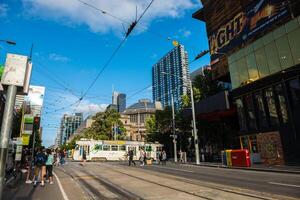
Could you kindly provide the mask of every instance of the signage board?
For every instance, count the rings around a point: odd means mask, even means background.
[[[289,1],[285,0],[257,0],[252,3],[243,11],[239,13],[225,24],[209,35],[210,52],[213,60],[223,54],[235,47],[240,45],[244,43],[253,38],[262,32],[276,24],[284,19],[290,17]]]
[[[30,135],[28,134],[22,134],[22,145],[29,145],[30,137]]]
[[[6,58],[5,67],[2,75],[1,82],[4,85],[13,85],[21,87],[25,86],[24,85],[25,78],[27,67],[28,57],[26,56],[16,54],[12,54],[8,53]]]
[[[45,91],[45,87],[39,86],[30,85],[29,88],[28,94],[29,95],[25,96],[25,101],[31,102],[30,103],[30,105],[35,106],[43,106],[43,103]]]

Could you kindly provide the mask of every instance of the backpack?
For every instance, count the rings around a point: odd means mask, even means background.
[[[41,165],[45,164],[45,158],[42,153],[39,153],[36,158],[36,165],[39,166],[43,166]]]

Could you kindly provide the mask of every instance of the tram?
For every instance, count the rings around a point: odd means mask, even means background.
[[[157,160],[158,154],[162,151],[163,145],[156,143],[147,143],[135,141],[121,141],[99,140],[92,140],[83,139],[76,141],[76,145],[73,154],[73,160],[81,161],[83,156],[83,151],[85,151],[87,161],[112,161],[127,160],[127,155],[129,150],[133,150],[133,159],[137,161],[140,157],[140,149],[142,148],[145,150],[147,159]]]

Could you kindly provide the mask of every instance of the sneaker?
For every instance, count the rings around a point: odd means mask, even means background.
[[[42,180],[41,187],[44,187],[45,185],[43,181]]]
[[[30,180],[26,180],[25,184],[26,183],[27,184],[31,184],[33,182]]]
[[[51,181],[50,183],[52,186],[53,182],[53,181]]]
[[[34,185],[34,187],[37,186],[37,181],[34,181],[33,187]]]
[[[46,182],[47,183],[51,182],[47,179]]]

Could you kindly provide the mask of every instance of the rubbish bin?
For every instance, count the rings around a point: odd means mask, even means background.
[[[226,151],[226,156],[227,166],[232,166],[232,158],[231,154],[232,150],[226,150],[225,153]]]
[[[250,167],[251,165],[250,153],[249,152],[247,149],[239,149],[237,150],[232,150],[231,154],[232,162],[232,166],[243,167]]]
[[[222,165],[226,166],[227,165],[226,152],[227,151],[221,151]]]
[[[152,163],[152,159],[147,159],[146,162],[147,165],[151,165]]]

